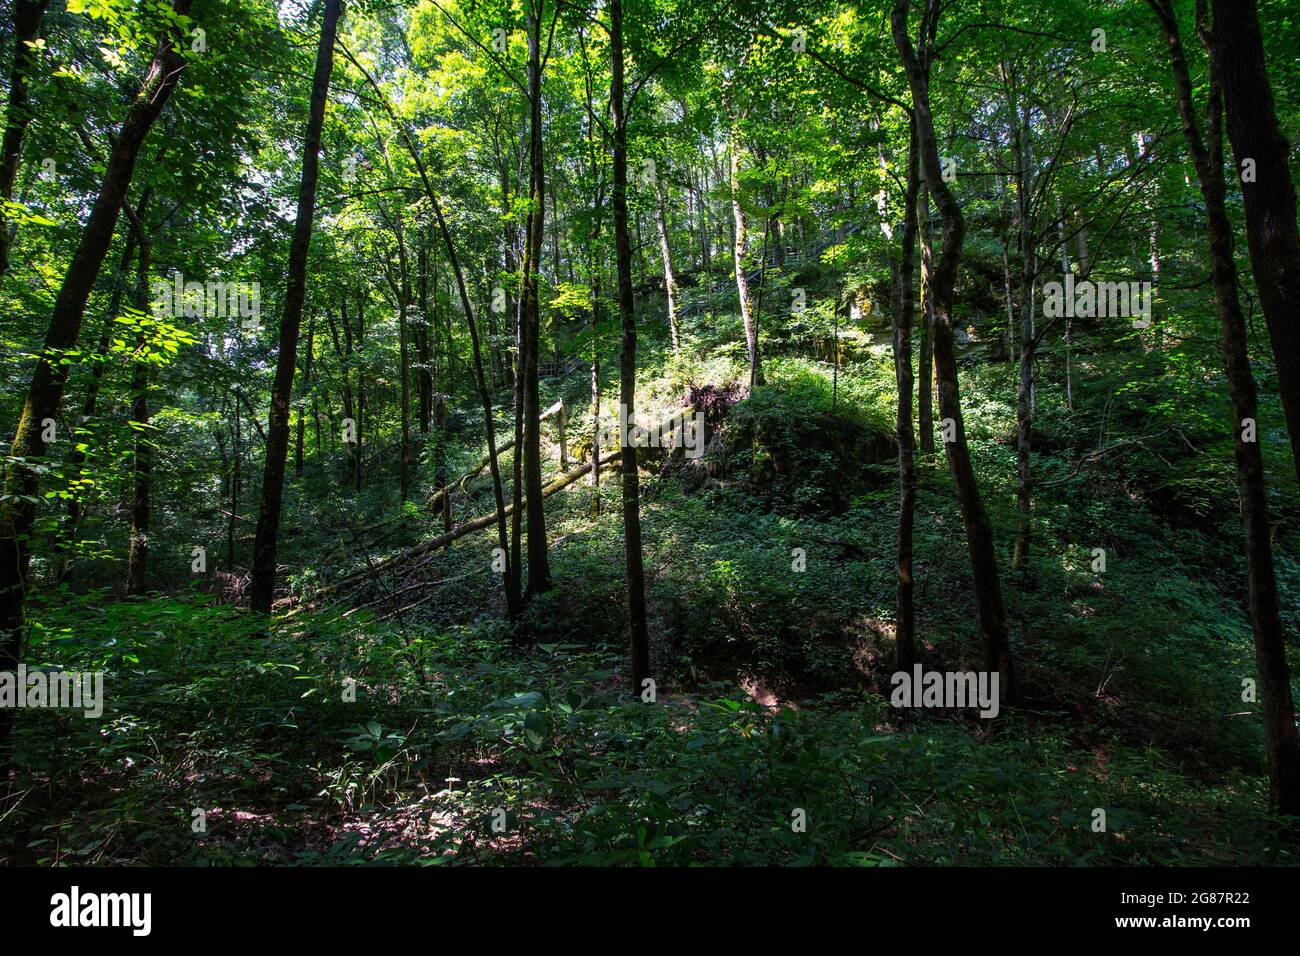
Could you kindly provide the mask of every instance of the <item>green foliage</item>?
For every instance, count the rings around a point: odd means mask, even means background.
[[[16,722],[13,785],[0,808],[0,860],[60,864],[1140,865],[1296,863],[1266,812],[1262,732],[1241,683],[1255,674],[1227,385],[1206,274],[1203,211],[1178,144],[1165,46],[1140,4],[949,3],[935,39],[932,110],[966,226],[953,313],[964,433],[994,536],[1022,700],[991,724],[957,712],[896,711],[887,705],[896,612],[899,477],[893,327],[905,193],[908,93],[887,28],[891,4],[628,2],[625,42],[634,102],[626,132],[638,413],[659,422],[699,395],[709,400],[705,456],[644,454],[639,484],[655,703],[628,694],[625,555],[621,478],[606,465],[598,489],[580,481],[545,501],[553,586],[507,622],[492,529],[410,554],[444,529],[427,496],[449,485],[454,523],[493,512],[472,321],[499,445],[513,438],[516,329],[528,214],[540,213],[540,407],[565,400],[569,458],[591,454],[593,398],[606,415],[621,401],[624,332],[614,268],[608,6],[560,6],[542,84],[544,198],[529,189],[525,13],[518,3],[347,4],[326,112],[277,558],[286,605],[270,620],[239,611],[263,487],[267,417],[320,5],[209,0],[179,19],[165,2],[70,0],[45,16],[14,197],[0,208],[16,243],[0,285],[6,382],[0,405],[11,435],[130,97],[164,26],[205,30],[206,50],[182,41],[184,81],[145,142],[76,344],[47,358],[68,376],[49,455],[8,463],[39,478],[33,531],[28,665],[106,672],[105,716],[26,710]],[[931,668],[983,666],[962,519],[942,446],[918,458],[914,573],[919,656]],[[1294,674],[1300,613],[1300,502],[1269,342],[1251,335],[1282,618]],[[1035,297],[1058,270],[1122,280],[1153,278],[1152,251],[1163,263],[1153,327],[1113,317],[1049,321]],[[141,302],[139,285],[170,277],[260,284],[261,324],[225,314],[170,318]],[[1035,323],[1029,562],[1008,571],[1017,513],[1018,324],[1029,307]],[[1271,0],[1270,65],[1284,134],[1296,138],[1296,17]],[[141,449],[151,463],[148,597],[121,595]],[[763,375],[752,392],[735,269],[748,274]],[[677,284],[679,343],[672,344],[659,218]],[[467,316],[429,194],[435,194],[467,286]],[[555,419],[541,427],[544,479],[559,471]],[[1109,31],[1110,54],[1092,55],[1083,22]],[[148,275],[138,275],[140,225],[150,236]],[[507,500],[518,448],[499,455]],[[144,365],[149,422],[133,419]],[[1244,250],[1238,255],[1243,300],[1255,297]],[[735,252],[736,209],[748,216],[748,241]],[[1230,180],[1229,214],[1238,223],[1242,194]],[[1107,809],[1108,832],[1091,831],[1093,808]],[[191,570],[193,548],[206,548],[207,572]]]
[[[1079,746],[1070,722],[1011,716],[991,737],[964,720],[895,716],[877,695],[836,691],[769,708],[737,695],[729,683],[700,686],[689,698],[668,687],[651,706],[611,688],[622,658],[618,646],[542,643],[529,653],[505,650],[490,629],[410,633],[317,614],[284,622],[267,635],[249,615],[184,600],[108,604],[89,598],[43,608],[33,659],[108,672],[104,724],[54,712],[30,713],[18,738],[21,773],[47,782],[9,808],[7,853],[14,862],[376,862],[673,865],[716,862],[799,865],[1175,863],[1288,859],[1257,810],[1260,782],[1233,772],[1212,785],[1193,781],[1157,751],[1106,735],[1096,747]],[[1109,833],[1099,837],[1089,829],[1092,806],[1109,807]],[[190,831],[191,809],[206,809],[206,833]],[[80,776],[93,765],[102,782],[89,789]],[[356,681],[355,703],[342,699],[348,678]],[[806,834],[792,828],[795,810],[804,811]],[[491,827],[497,810],[505,811],[506,831]]]

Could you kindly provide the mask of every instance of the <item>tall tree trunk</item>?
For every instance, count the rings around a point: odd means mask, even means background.
[[[551,587],[544,504],[542,495],[543,485],[540,442],[541,438],[538,370],[539,358],[540,312],[539,272],[544,241],[545,195],[542,112],[542,45],[541,0],[527,6],[529,57],[528,83],[530,107],[530,187],[531,199],[526,250],[523,324],[525,348],[523,406],[523,473],[526,502],[527,542],[527,594],[542,593]]]
[[[242,480],[241,469],[241,401],[237,392],[234,399],[235,415],[232,448],[233,453],[232,472],[230,481],[231,499],[227,533],[227,573],[234,574],[236,564],[236,522],[238,518]]]
[[[148,393],[151,377],[151,365],[139,356],[134,364],[130,391],[132,396],[131,426],[133,434],[133,477],[132,520],[127,563],[126,592],[129,596],[143,594],[148,561],[151,506],[150,501],[152,465],[152,440],[149,433],[149,419]],[[140,218],[135,226],[139,235],[139,255],[134,304],[141,313],[147,312],[149,305],[149,276],[153,242]],[[137,340],[137,351],[142,352],[147,346],[145,334],[141,332]]]
[[[711,268],[711,246],[707,205],[708,189],[708,171],[707,167],[700,171],[700,186],[698,194],[700,207],[699,220],[700,225],[701,269],[704,277],[705,287],[708,292],[712,293]]]
[[[622,0],[610,0],[611,102],[614,119],[613,154],[613,203],[618,299],[622,331],[622,351],[620,361],[620,402],[627,420],[631,424],[634,415],[637,336],[632,283],[632,253],[628,224],[627,185],[627,121],[624,88],[624,60],[622,22]],[[641,693],[643,681],[649,678],[650,668],[639,501],[638,449],[623,437],[620,461],[631,655],[631,679],[633,693]],[[738,263],[738,274],[744,276]]]
[[[516,256],[517,240],[519,225],[511,218],[510,163],[503,157],[499,161],[498,170],[502,226],[501,253],[506,273],[513,276],[516,272]],[[494,360],[500,362],[506,384],[514,387],[518,370],[519,355],[512,359],[507,348],[503,357]],[[517,326],[522,300],[516,302],[512,311],[510,290],[503,287],[503,313],[514,312]],[[493,347],[493,353],[497,353],[497,348]],[[520,293],[524,292],[521,285]]]
[[[441,390],[442,394],[449,395],[453,393],[453,384],[456,378],[456,353],[454,347],[454,339],[452,314],[453,310],[450,306],[452,291],[452,284],[448,282],[448,300],[449,306],[445,313],[444,333],[445,349],[444,347],[445,365],[443,376],[444,386]],[[436,285],[435,287],[435,306],[436,302]]]
[[[356,371],[356,389],[355,398],[356,410],[355,433],[355,451],[354,492],[360,493],[362,486],[363,455],[364,435],[367,419],[366,411],[367,399],[364,362],[359,360]],[[365,331],[364,322],[364,313],[366,292],[364,286],[357,289],[357,325],[355,338],[357,352],[364,355],[363,344]]]
[[[1068,314],[1065,318],[1063,337],[1065,352],[1065,393],[1067,410],[1072,413],[1074,409],[1071,350],[1072,346],[1072,319]],[[1065,276],[1073,271],[1069,257],[1069,250],[1059,193],[1055,200],[1056,223],[1063,281]],[[1080,273],[1077,278],[1084,278]]]
[[[1008,702],[1014,697],[1014,676],[991,525],[982,503],[966,440],[960,397],[954,341],[952,307],[965,226],[960,208],[943,180],[929,98],[929,59],[923,64],[911,42],[908,28],[909,0],[896,0],[892,15],[892,34],[909,82],[923,173],[936,201],[943,223],[939,258],[934,276],[934,345],[940,413],[953,440],[944,442],[966,533],[986,668],[998,672],[1001,698]],[[921,55],[929,57],[925,46]]]
[[[1030,106],[1027,102],[1022,109],[1017,107],[1014,84],[1009,87],[1010,108],[1016,121],[1012,138],[1016,165],[1018,244],[1021,260],[1019,379],[1017,397],[1017,532],[1014,545],[1012,569],[1024,572],[1027,564],[1030,544],[1032,512],[1031,484],[1031,458],[1033,417],[1034,363],[1037,341],[1035,333],[1033,292],[1037,267],[1032,225],[1034,188],[1031,146]]]
[[[352,339],[347,317],[346,296],[340,302],[342,324],[344,328],[344,347],[340,346],[338,329],[331,311],[327,311],[327,319],[335,355],[341,369],[341,400],[345,420],[351,420],[355,429],[355,422],[349,363],[352,355]],[[347,442],[347,475],[351,476],[359,466],[357,462],[357,451],[355,442]]]
[[[398,307],[400,381],[399,385],[400,427],[399,493],[401,502],[406,502],[409,496],[411,455],[410,451],[409,382],[408,316],[412,293],[410,277],[410,263],[404,237],[402,218],[398,214],[394,227],[399,252],[399,274],[397,282],[393,284],[393,291],[397,299]]]
[[[1161,263],[1159,247],[1159,234],[1158,205],[1152,195],[1147,194],[1147,207],[1150,217],[1149,240],[1149,257],[1153,298],[1159,295]],[[1139,154],[1143,160],[1150,161],[1150,150],[1146,134],[1139,130],[1137,135]],[[1157,348],[1163,347],[1162,326],[1156,325],[1154,332]],[[1158,189],[1158,180],[1153,180],[1150,187],[1153,192]]]
[[[409,358],[408,347],[407,304],[410,294],[408,288],[403,295],[399,310],[400,363],[401,369],[400,396],[401,409],[400,418],[400,475],[399,479],[400,499],[404,502],[408,500],[409,494],[411,456],[410,445],[409,394]]]
[[[443,444],[446,431],[446,402],[443,394],[439,393],[436,397],[434,409],[434,422],[436,430],[435,479],[439,487],[446,487],[447,479],[446,456]],[[450,491],[443,496],[442,509],[444,532],[450,531],[452,527],[452,495]]]
[[[301,478],[304,470],[305,426],[305,407],[301,403],[296,406],[296,426],[294,478]]]
[[[515,602],[522,608],[523,596],[523,538],[524,454],[523,450],[524,434],[525,394],[527,378],[527,339],[524,301],[521,297],[516,310],[516,370],[514,386],[514,419],[512,469],[511,558],[512,564],[519,572],[512,582]],[[529,258],[525,249],[525,262]]]
[[[599,496],[601,451],[599,445],[600,374],[600,365],[597,336],[593,333],[592,356],[590,367],[590,413],[593,433],[591,453],[592,467],[590,475],[591,494],[590,509],[593,518],[600,513]],[[595,280],[594,296],[599,296],[599,280]],[[593,311],[593,329],[598,321]]]
[[[559,282],[561,263],[559,230],[558,189],[553,188],[550,192],[550,199],[552,212],[551,221],[551,231],[553,262],[552,282]]]
[[[323,119],[333,65],[334,46],[342,0],[325,0],[305,137],[296,221],[290,248],[284,304],[281,319],[277,367],[272,390],[263,482],[250,585],[250,608],[268,615],[272,606],[276,580],[276,560],[288,440],[289,410],[302,312],[306,293],[306,274],[311,240]]]
[[[747,240],[747,228],[746,215],[742,203],[739,170],[739,157],[740,145],[738,136],[733,136],[730,163],[730,184],[734,226],[733,258],[740,310],[745,333],[749,366],[749,387],[751,391],[757,384],[761,384],[761,374],[759,366],[758,338],[748,281],[745,271],[745,256]]]
[[[28,78],[37,66],[39,54],[29,44],[36,40],[49,0],[12,0],[12,23],[14,48],[3,137],[0,147],[0,277],[8,270],[11,226],[4,211],[3,202],[11,201],[17,172],[21,159],[22,142],[32,117],[29,105]]]
[[[674,353],[680,352],[680,348],[677,306],[677,288],[672,265],[670,245],[668,235],[664,194],[656,183],[656,223],[664,271],[668,321],[670,330],[671,344]]]
[[[418,290],[420,318],[415,330],[418,403],[418,427],[421,434],[428,435],[430,428],[432,405],[433,379],[431,367],[430,339],[429,334],[432,313],[429,300],[429,252],[425,232],[421,229],[418,234]]]
[[[1206,211],[1212,283],[1224,339],[1225,364],[1232,400],[1234,441],[1241,509],[1244,527],[1250,611],[1261,694],[1272,806],[1284,814],[1300,814],[1300,755],[1273,561],[1262,449],[1257,439],[1243,440],[1245,421],[1257,421],[1256,391],[1247,348],[1247,331],[1239,300],[1231,223],[1226,211],[1222,140],[1223,106],[1221,88],[1225,71],[1223,35],[1235,32],[1240,24],[1231,18],[1215,22],[1212,35],[1204,23],[1197,24],[1211,54],[1206,110],[1206,135],[1203,139],[1197,122],[1191,81],[1171,0],[1148,0],[1160,21],[1167,39],[1184,135],[1195,164]]]
[[[636,282],[634,284],[634,290],[644,289],[646,284],[647,264],[645,246],[641,237],[642,216],[639,208],[633,215],[632,222],[635,229],[635,243],[633,244],[639,269]]]
[[[30,558],[29,539],[35,520],[39,473],[29,463],[48,454],[44,423],[57,417],[69,368],[62,360],[67,352],[76,347],[86,306],[105,256],[130,185],[140,147],[180,79],[185,63],[175,47],[180,43],[179,28],[171,24],[157,43],[153,60],[113,142],[101,187],[73,254],[52,311],[42,353],[35,367],[16,431],[5,476],[5,499],[0,505],[0,670],[12,670],[20,662],[23,619]],[[0,708],[0,752],[6,751],[14,710]],[[192,0],[174,0],[172,10],[187,16]]]
[[[424,314],[426,359],[422,366],[421,384],[428,389],[426,417],[429,421],[433,431],[433,461],[436,487],[447,487],[446,427],[446,405],[443,395],[444,380],[438,368],[439,342],[440,337],[437,319],[437,288],[436,251],[431,234],[422,233],[422,238],[426,243],[429,273],[427,283],[421,294]],[[450,530],[452,511],[451,494],[447,493],[443,501],[443,512],[446,530]]]
[[[918,359],[918,386],[920,446],[923,454],[934,454],[933,399],[934,366],[933,355],[933,293],[932,284],[933,262],[933,249],[931,237],[929,191],[923,180],[920,192],[920,215],[919,230],[921,253],[921,329]]]
[[[900,494],[897,551],[897,611],[895,657],[895,670],[910,672],[915,661],[915,616],[913,598],[913,533],[917,477],[915,458],[915,439],[912,422],[913,373],[912,368],[913,281],[917,223],[917,195],[920,187],[917,137],[913,121],[909,138],[908,165],[894,326],[894,347],[898,397],[896,430],[899,456]]]
[[[304,469],[306,396],[302,395],[297,406],[297,428],[295,452],[295,478],[301,478]],[[304,392],[308,390],[310,386],[312,358],[314,347],[314,329],[315,323],[313,319],[309,323],[306,349],[303,361],[303,370]]]
[[[598,248],[603,222],[605,184],[596,171],[600,161],[596,147],[597,135],[597,123],[593,100],[593,85],[590,72],[584,78],[586,124],[585,128],[588,157],[592,176],[597,184],[592,200],[591,223],[587,246],[587,263],[591,305],[591,359],[589,368],[590,398],[590,413],[592,430],[590,485],[591,489],[590,512],[593,517],[599,516],[600,506],[599,492],[601,459],[599,418],[600,408],[600,326],[602,310],[601,297],[603,266],[598,255]]]
[[[1300,480],[1300,231],[1297,226],[1296,193],[1290,171],[1290,143],[1280,130],[1269,80],[1255,0],[1211,0],[1216,29],[1214,38],[1222,62],[1227,134],[1231,142],[1243,194],[1245,225],[1251,265],[1271,343],[1288,433],[1291,441],[1293,465]],[[1242,177],[1248,160],[1253,160],[1254,177]]]

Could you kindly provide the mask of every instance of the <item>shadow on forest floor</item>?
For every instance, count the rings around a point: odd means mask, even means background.
[[[99,722],[49,711],[23,713],[16,738],[18,768],[4,802],[4,855],[10,862],[147,863],[497,863],[1166,864],[1287,862],[1267,815],[1256,732],[1212,675],[1248,663],[1246,637],[1208,642],[1195,621],[1215,595],[1184,581],[1175,589],[1119,572],[1101,581],[1058,558],[1036,562],[1032,587],[1008,587],[1028,701],[990,723],[964,713],[895,712],[881,693],[892,584],[889,511],[884,497],[822,522],[725,507],[727,488],[687,497],[671,478],[651,478],[645,491],[647,562],[658,697],[649,705],[624,691],[619,523],[610,489],[593,521],[586,489],[566,492],[551,518],[556,589],[537,598],[527,620],[528,646],[512,645],[479,535],[429,563],[428,601],[393,618],[384,598],[284,617],[265,635],[253,615],[192,596],[101,604],[95,597],[46,599],[37,609],[32,655],[49,664],[107,671],[107,707]],[[931,472],[923,486],[918,569],[924,659],[929,667],[974,666],[978,653],[941,474]],[[805,547],[809,574],[790,571],[794,547]],[[1139,626],[1147,613],[1169,623],[1159,630]],[[1105,832],[1093,832],[1098,809],[1105,812]]]

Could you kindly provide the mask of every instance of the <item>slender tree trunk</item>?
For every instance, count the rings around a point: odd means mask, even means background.
[[[429,241],[428,252],[429,278],[428,285],[421,297],[425,303],[427,356],[426,367],[429,408],[428,413],[433,427],[433,457],[435,480],[438,487],[447,487],[446,425],[446,405],[443,388],[450,387],[448,379],[450,365],[443,372],[439,371],[438,362],[440,333],[437,318],[437,289],[436,248],[433,244],[433,238],[431,234],[424,237]],[[443,497],[444,531],[450,530],[452,521],[452,497],[450,492]]]
[[[296,426],[294,478],[301,478],[304,470],[305,426],[305,410],[303,405],[299,404],[296,408]]]
[[[1031,404],[1035,347],[1033,321],[1028,308],[1022,305],[1020,327],[1019,376],[1017,396],[1017,532],[1015,540],[1012,567],[1016,571],[1025,571],[1027,563],[1030,543],[1032,511],[1031,484],[1032,480],[1031,469],[1032,414]]]
[[[1034,367],[1036,340],[1034,322],[1033,291],[1037,266],[1032,224],[1033,208],[1033,177],[1029,104],[1019,110],[1012,91],[1010,105],[1013,116],[1018,114],[1013,139],[1016,163],[1018,246],[1021,255],[1019,381],[1017,396],[1017,532],[1014,545],[1012,569],[1023,572],[1026,568],[1030,546],[1032,511],[1032,485],[1031,462],[1033,415]]]
[[[892,15],[892,32],[910,86],[922,168],[942,217],[943,227],[939,258],[934,276],[934,345],[940,413],[952,438],[945,446],[966,533],[986,668],[999,674],[1000,696],[1005,702],[1014,698],[1014,677],[991,525],[982,503],[966,440],[960,397],[954,341],[952,307],[965,226],[959,206],[943,180],[929,98],[928,60],[923,66],[911,42],[908,28],[909,0],[896,0]]]
[[[409,294],[409,289],[404,292],[399,312],[400,365],[401,369],[400,396],[401,407],[400,420],[401,437],[400,444],[400,474],[399,481],[401,501],[406,502],[409,496],[411,454],[410,449],[409,390],[409,364],[407,314]]]
[[[356,406],[355,437],[355,452],[354,491],[359,495],[362,485],[364,434],[367,421],[367,398],[364,360],[358,362],[356,372],[357,379],[355,400]],[[364,287],[358,287],[356,308],[357,314],[356,344],[357,352],[364,355],[364,313],[366,293]]]
[[[421,434],[427,435],[430,429],[433,383],[429,342],[430,318],[432,314],[429,304],[429,252],[425,233],[421,229],[418,234],[418,288],[420,319],[415,330],[418,402],[418,427]]]
[[[343,0],[325,0],[302,162],[302,170],[295,226],[290,248],[285,297],[281,318],[278,361],[272,392],[261,502],[255,541],[252,577],[250,585],[250,607],[255,611],[270,614],[276,582],[276,559],[288,438],[289,411],[301,317],[306,291],[306,276],[312,229],[324,112],[333,67],[334,43]]]
[[[352,354],[352,338],[347,316],[346,297],[341,300],[341,318],[344,328],[344,347],[340,346],[338,330],[331,311],[326,313],[335,355],[341,370],[341,400],[345,420],[351,420],[355,430],[356,421],[354,416],[353,397],[351,383],[351,372],[349,366]],[[351,476],[358,469],[356,443],[345,441],[347,453],[347,476]]]
[[[740,145],[738,136],[733,136],[730,163],[730,180],[734,226],[733,258],[740,310],[745,333],[750,372],[749,387],[751,391],[757,384],[761,384],[757,330],[754,318],[748,281],[745,271],[745,256],[747,240],[747,228],[746,215],[742,204],[739,170],[739,157]]]
[[[295,453],[295,478],[301,478],[304,470],[305,436],[305,419],[306,403],[304,394],[297,406],[297,429]],[[309,323],[306,349],[303,361],[303,371],[304,391],[310,388],[312,358],[314,347],[314,331],[315,323],[313,319]]]
[[[551,220],[551,231],[553,266],[552,282],[559,282],[561,268],[559,217],[558,204],[558,189],[553,188],[549,195],[552,213]]]
[[[587,147],[591,173],[597,184],[592,201],[591,224],[587,247],[587,263],[591,305],[590,401],[589,406],[592,430],[590,483],[591,489],[590,512],[593,517],[599,516],[600,507],[599,491],[601,458],[599,416],[600,410],[600,326],[602,311],[601,295],[603,268],[597,253],[603,222],[605,183],[596,173],[600,161],[596,147],[597,135],[597,124],[593,100],[593,86],[591,77],[588,73],[584,79]]]
[[[524,455],[523,448],[524,436],[525,392],[527,380],[527,342],[525,307],[522,297],[516,309],[516,371],[514,387],[514,420],[512,466],[512,474],[511,553],[512,566],[518,569],[519,573],[512,582],[515,602],[522,608],[523,602],[523,537]]]
[[[918,418],[921,452],[928,455],[934,453],[933,398],[934,363],[933,358],[933,291],[932,287],[933,251],[931,237],[929,191],[923,180],[920,193],[920,215],[919,232],[921,248],[921,287],[922,321],[918,360],[918,393],[919,407]]]
[[[1018,335],[1016,331],[1015,300],[1010,262],[1010,245],[1009,228],[1003,228],[1000,232],[1000,239],[1003,274],[1003,293],[1006,315],[1006,329],[1003,337],[1007,350],[1008,360],[1014,359],[1018,354]],[[1005,177],[998,176],[1000,213],[1007,216],[1009,222],[1015,219],[1006,209],[1007,201]]]
[[[228,518],[227,541],[227,572],[234,575],[236,564],[236,522],[238,518],[242,478],[241,473],[241,402],[237,393],[234,402],[235,416],[232,447],[233,454],[232,473],[230,483],[231,494],[230,513]]]
[[[537,0],[536,7],[528,6],[529,36],[530,166],[531,200],[526,251],[523,323],[526,360],[524,364],[523,441],[522,448],[527,530],[527,595],[544,592],[551,587],[542,479],[539,388],[540,308],[539,274],[544,241],[545,195],[542,112],[542,43],[541,0]]]
[[[408,316],[412,294],[410,275],[410,263],[404,238],[402,219],[399,214],[396,220],[394,230],[397,240],[399,256],[399,277],[393,288],[398,304],[400,384],[399,382],[400,426],[399,493],[401,502],[406,502],[409,497],[411,456],[410,447],[410,396],[409,381]]]
[[[1224,57],[1228,51],[1219,40],[1239,27],[1234,19],[1216,22],[1211,36],[1204,23],[1198,24],[1211,56],[1206,112],[1206,134],[1203,140],[1195,114],[1193,89],[1171,0],[1149,0],[1164,30],[1169,49],[1184,136],[1194,160],[1205,205],[1210,254],[1211,279],[1224,340],[1225,363],[1232,401],[1234,442],[1245,543],[1250,610],[1261,699],[1273,807],[1284,814],[1300,814],[1300,754],[1271,547],[1271,534],[1262,448],[1254,436],[1246,441],[1244,423],[1257,421],[1256,391],[1248,353],[1246,324],[1240,307],[1231,222],[1226,211],[1222,140]]]
[[[1067,410],[1072,413],[1074,409],[1071,350],[1072,346],[1072,319],[1068,314],[1065,318],[1063,337],[1065,349],[1065,393]],[[1062,214],[1059,194],[1055,201],[1057,231],[1063,277],[1073,271],[1069,259],[1069,249],[1065,229],[1065,224]],[[1082,273],[1077,278],[1082,279]]]
[[[185,62],[176,49],[178,28],[170,25],[160,39],[150,66],[114,140],[102,184],[69,265],[53,308],[42,352],[36,364],[13,441],[5,477],[5,499],[0,505],[0,670],[12,670],[20,662],[23,616],[28,580],[30,536],[35,522],[39,472],[29,466],[30,460],[47,456],[48,448],[44,435],[47,422],[57,417],[69,369],[62,358],[76,347],[87,303],[107,251],[131,181],[139,149],[181,77]],[[6,752],[14,710],[0,708],[0,752]],[[172,11],[187,16],[191,0],[174,0]]]
[[[1149,239],[1149,258],[1153,298],[1159,295],[1161,263],[1159,247],[1159,224],[1156,200],[1148,193],[1147,200],[1147,208],[1150,216]],[[1150,160],[1150,151],[1146,134],[1139,130],[1137,134],[1139,154],[1143,160]],[[1158,350],[1163,346],[1162,326],[1156,325],[1153,331]],[[1154,192],[1158,187],[1158,181],[1153,179],[1150,189]]]
[[[913,122],[909,138],[908,165],[894,327],[894,347],[898,397],[896,430],[899,455],[900,495],[897,549],[897,611],[895,657],[895,670],[910,672],[915,661],[915,616],[913,598],[913,532],[917,478],[912,413],[913,378],[912,365],[913,284],[917,223],[917,195],[920,187],[917,137]]]
[[[454,348],[454,338],[452,316],[452,309],[450,305],[450,299],[452,292],[452,287],[449,281],[448,286],[448,307],[445,318],[445,352],[444,386],[440,391],[447,396],[453,393],[452,383],[456,380],[456,354]]]
[[[21,159],[22,142],[32,117],[29,104],[28,77],[37,68],[39,55],[29,44],[36,40],[49,0],[12,0],[12,22],[14,49],[3,138],[0,148],[0,277],[8,270],[11,226],[5,214],[3,202],[12,201],[14,184]]]
[[[511,275],[516,273],[516,253],[519,224],[511,219],[510,176],[510,163],[502,156],[498,166],[502,227],[501,252],[505,272]],[[500,360],[506,385],[514,386],[518,370],[519,355],[512,360],[508,348]],[[510,291],[503,287],[503,313],[515,313],[517,326],[522,301],[517,302],[512,311]],[[520,293],[524,292],[521,285]]]
[[[699,220],[700,224],[701,266],[707,290],[711,293],[712,289],[711,272],[712,265],[711,258],[711,245],[707,204],[708,188],[708,169],[701,169],[699,194],[700,210]]]
[[[627,122],[624,83],[623,19],[622,0],[610,0],[611,100],[614,119],[613,154],[613,212],[619,309],[622,329],[622,350],[620,362],[620,402],[629,424],[634,416],[637,336],[632,283],[632,254],[628,224],[627,187]],[[623,437],[620,462],[631,651],[631,679],[633,693],[642,693],[643,681],[650,677],[650,664],[639,503],[638,449]],[[743,272],[738,261],[737,271],[743,283]]]
[[[1245,225],[1251,265],[1271,343],[1285,419],[1291,442],[1293,465],[1300,480],[1300,231],[1297,226],[1296,195],[1290,168],[1291,145],[1280,129],[1269,79],[1255,0],[1211,0],[1216,29],[1214,38],[1222,63],[1227,133],[1232,145],[1243,196]],[[1253,165],[1253,176],[1245,175],[1248,165]]]
[[[677,287],[672,266],[671,253],[667,227],[665,201],[662,190],[656,184],[656,224],[664,270],[666,301],[672,348],[675,353],[680,352],[680,348],[677,306]]]
[[[447,477],[445,452],[442,446],[446,429],[446,403],[443,396],[440,392],[436,397],[434,412],[438,446],[436,454],[435,473],[439,487],[446,487]],[[452,496],[450,491],[443,496],[442,509],[444,532],[450,531],[452,527]]]
[[[150,414],[147,400],[152,368],[146,360],[136,358],[131,384],[132,403],[131,424],[133,435],[133,480],[132,521],[128,554],[126,589],[128,595],[143,594],[148,561],[151,507],[150,502],[152,467],[152,440],[149,433]],[[134,303],[136,309],[143,313],[149,311],[149,276],[152,254],[152,241],[144,227],[144,220],[140,219],[137,226],[139,237],[139,256]],[[142,331],[137,340],[137,351],[142,352],[147,346],[145,335]]]
[[[645,247],[641,235],[642,217],[639,209],[632,215],[632,224],[635,230],[635,242],[633,246],[639,268],[637,278],[634,284],[634,290],[643,290],[646,285],[647,265]]]
[[[600,364],[595,337],[593,335],[592,356],[590,367],[590,412],[592,424],[592,446],[591,450],[592,468],[590,475],[591,495],[590,511],[593,517],[597,516],[600,510],[599,501],[601,450],[599,446]],[[599,296],[599,287],[597,282],[596,295]],[[596,320],[593,316],[593,327]]]

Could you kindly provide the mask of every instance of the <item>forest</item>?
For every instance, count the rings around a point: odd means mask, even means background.
[[[0,512],[0,863],[23,867],[292,865],[1009,867],[1282,866],[1300,863],[1300,760],[1294,675],[1300,666],[1300,251],[1292,142],[1300,131],[1300,3],[1254,0],[0,0],[4,124],[0,160],[0,421],[7,444]]]

